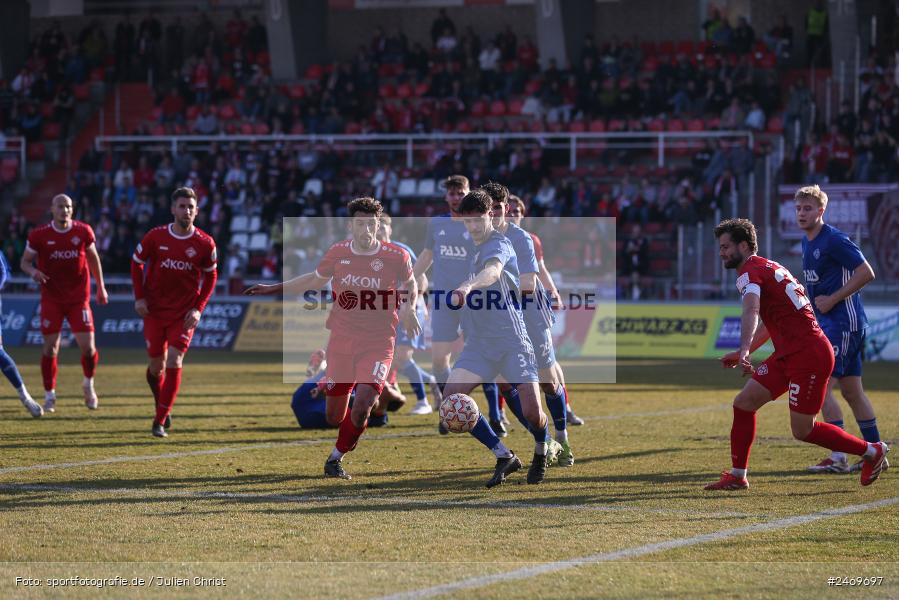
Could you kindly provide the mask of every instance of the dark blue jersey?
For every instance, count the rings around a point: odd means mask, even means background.
[[[474,251],[474,244],[462,221],[454,221],[449,214],[432,217],[428,224],[424,247],[431,250],[433,254],[433,261],[431,279],[431,290],[446,292],[456,289],[460,284],[468,278],[472,255]]]
[[[807,295],[815,311],[815,315],[824,332],[841,331],[855,332],[866,328],[867,321],[860,295],[856,293],[839,302],[826,314],[821,313],[814,304],[815,297],[821,295],[832,295],[848,282],[855,269],[865,262],[865,258],[857,245],[844,233],[825,223],[814,240],[802,239],[803,267]]]

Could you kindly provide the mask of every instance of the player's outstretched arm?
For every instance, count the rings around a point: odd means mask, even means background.
[[[399,312],[399,316],[406,332],[411,339],[417,336],[423,331],[415,309],[415,305],[418,293],[416,277],[413,275],[407,281],[405,285],[406,297],[407,300],[400,306]]]
[[[92,244],[85,249],[87,263],[90,273],[95,279],[97,288],[96,297],[99,305],[106,305],[108,302],[108,294],[106,290],[100,258],[96,248],[96,244]]]
[[[750,347],[750,354],[753,353],[770,339],[770,334],[762,321],[758,326]],[[737,350],[724,355],[720,359],[724,368],[734,368],[738,365],[739,361],[740,352]]]
[[[413,268],[413,273],[414,277],[418,278],[424,275],[433,263],[433,253],[431,249],[426,248],[419,253]]]
[[[32,264],[37,256],[37,252],[33,249],[27,246],[20,261],[20,267],[22,271],[36,282],[40,284],[46,283],[50,278],[39,270]]]
[[[316,272],[311,272],[287,281],[274,284],[256,284],[244,290],[243,294],[249,296],[262,295],[293,294],[298,295],[308,290],[316,290],[327,284],[330,279],[318,276]]]
[[[464,300],[472,290],[485,288],[497,282],[502,274],[503,264],[497,257],[489,260],[485,266],[478,274],[475,278],[460,285],[453,293],[461,295],[462,302]]]

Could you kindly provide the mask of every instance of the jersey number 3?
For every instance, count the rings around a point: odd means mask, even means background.
[[[783,282],[786,278],[787,282],[785,289],[786,294],[792,302],[798,311],[810,303],[801,286],[786,269],[781,267],[776,270],[774,275],[777,282]]]

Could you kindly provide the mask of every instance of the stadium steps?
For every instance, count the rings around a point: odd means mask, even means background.
[[[123,133],[133,131],[143,116],[153,108],[153,94],[147,85],[142,83],[126,83],[120,87],[121,123],[122,127],[119,133],[114,130],[115,99],[114,88],[109,87],[103,101],[104,132],[108,134]],[[51,197],[65,190],[67,181],[67,172],[64,152],[60,152],[59,160],[52,164],[48,164],[47,175],[33,187],[26,200],[20,205],[20,211],[28,221],[35,223],[43,222]],[[85,125],[75,136],[71,144],[71,172],[75,171],[81,157],[100,133],[100,110],[95,110]]]

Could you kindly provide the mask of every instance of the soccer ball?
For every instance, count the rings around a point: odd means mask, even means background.
[[[478,421],[480,414],[477,404],[471,397],[465,394],[457,393],[444,398],[439,408],[439,418],[441,423],[445,425],[448,430],[454,433],[464,433],[469,432],[474,428]]]

